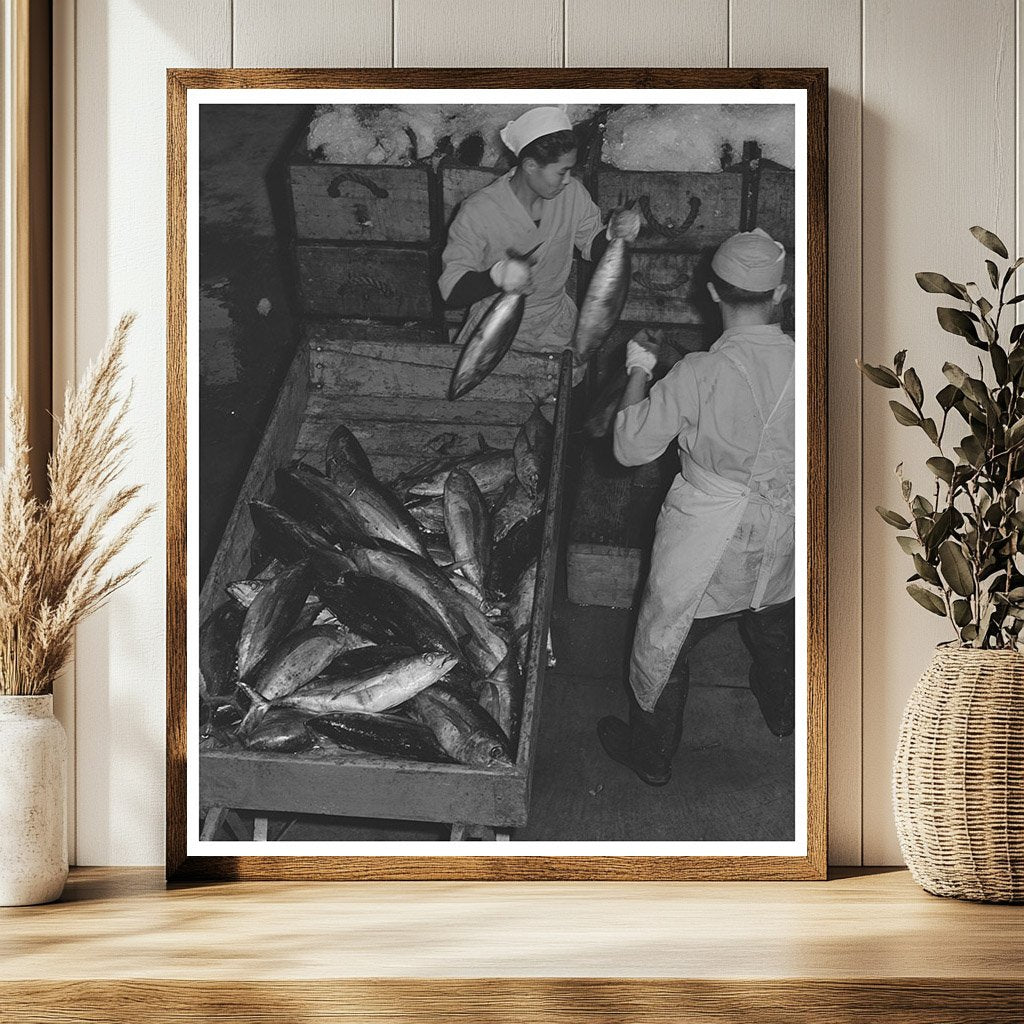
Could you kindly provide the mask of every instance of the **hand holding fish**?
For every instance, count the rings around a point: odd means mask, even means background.
[[[635,241],[638,236],[641,225],[641,217],[639,211],[632,208],[626,208],[612,213],[608,222],[606,235],[609,240],[620,238],[630,242]]]
[[[490,269],[490,276],[493,282],[506,293],[515,293],[527,295],[533,292],[535,288],[533,280],[531,263],[524,259],[517,259],[511,258],[496,262]]]

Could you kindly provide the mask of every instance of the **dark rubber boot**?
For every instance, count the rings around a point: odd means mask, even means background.
[[[628,724],[613,715],[600,719],[597,725],[598,737],[604,750],[613,760],[629,768],[646,784],[652,786],[663,786],[671,780],[671,768],[670,759],[651,758],[640,754],[632,740],[632,732]]]

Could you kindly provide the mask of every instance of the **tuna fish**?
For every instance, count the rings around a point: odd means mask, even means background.
[[[514,478],[507,486],[498,500],[493,513],[493,539],[495,543],[501,541],[517,524],[530,518],[542,510],[544,501],[543,491],[532,496],[518,478]]]
[[[326,669],[341,653],[356,647],[366,646],[365,642],[343,627],[329,626],[316,626],[292,635],[267,660],[253,679],[251,688],[270,702],[284,697],[312,680]]]
[[[508,738],[513,749],[517,743],[524,696],[524,682],[517,659],[510,651],[504,660],[484,683],[478,699],[481,706],[495,721]]]
[[[463,575],[482,592],[489,562],[491,545],[491,523],[483,497],[472,476],[466,470],[454,469],[446,480],[443,497],[444,519],[454,559]]]
[[[379,483],[374,477],[365,475],[348,463],[341,461],[333,463],[332,480],[351,516],[355,518],[366,536],[387,542],[406,549],[424,558],[429,558],[418,524],[390,490]]]
[[[447,754],[457,762],[484,767],[512,767],[513,759],[508,740],[492,717],[478,705],[468,701],[443,686],[434,686],[419,693],[409,702],[408,711],[412,717],[429,728]]]
[[[275,709],[270,710],[262,719],[244,738],[244,743],[247,748],[255,750],[279,752],[298,752],[312,748],[314,741],[313,736],[307,728],[308,716],[290,709]]]
[[[246,678],[291,630],[303,609],[312,586],[312,578],[308,561],[302,561],[284,570],[260,590],[246,611],[238,643],[237,670],[239,678]]]
[[[535,599],[538,564],[534,560],[519,578],[510,596],[509,614],[511,631],[510,644],[523,671],[527,671],[527,661]]]
[[[405,505],[408,511],[424,531],[433,534],[444,534],[445,528],[443,502],[439,497],[412,500]],[[426,542],[429,548],[430,538],[426,538]]]
[[[539,514],[515,525],[500,542],[496,543],[492,552],[491,569],[489,575],[489,588],[503,595],[510,594],[521,576],[541,548],[544,529],[544,516]]]
[[[448,399],[454,401],[468,393],[480,384],[506,355],[514,340],[522,319],[525,303],[525,295],[518,293],[503,293],[495,299],[474,329],[461,351],[449,384]]]
[[[448,655],[431,652],[425,652],[349,677],[320,677],[270,702],[256,694],[255,699],[258,704],[295,708],[311,715],[321,715],[352,711],[367,712],[384,712],[404,703],[443,677],[456,663],[456,659]]]
[[[224,695],[231,691],[236,672],[237,649],[245,615],[244,610],[232,601],[225,601],[201,624],[199,636],[199,665],[207,692],[211,695]]]
[[[325,452],[325,464],[327,475],[333,477],[332,464],[343,461],[348,463],[367,476],[374,476],[372,466],[363,448],[351,430],[343,424],[339,424],[334,430],[328,439]]]
[[[631,269],[630,245],[623,239],[612,239],[594,270],[579,313],[571,344],[577,364],[583,364],[599,351],[610,335],[618,319],[627,298]]]
[[[329,541],[345,545],[370,543],[374,536],[365,530],[366,517],[360,514],[349,490],[336,481],[323,476],[300,464],[277,472],[277,494],[283,508],[306,523],[313,524]]]
[[[610,375],[590,406],[582,429],[587,436],[593,439],[603,438],[610,433],[628,381],[625,372],[619,371]]]
[[[271,703],[285,697],[298,688],[314,679],[345,650],[366,645],[364,641],[343,627],[329,626],[314,626],[288,637],[261,665],[250,686],[241,681],[238,687],[254,701],[238,730],[243,738],[257,726]]]
[[[343,573],[353,568],[352,562],[317,529],[294,518],[275,506],[264,502],[252,501],[250,505],[251,515],[261,541],[286,562],[290,563],[306,558],[310,558],[313,571],[318,578],[330,582],[337,580]]]
[[[342,712],[308,719],[308,727],[311,732],[328,743],[346,750],[363,751],[384,756],[427,762],[444,763],[451,760],[438,743],[432,732],[424,725],[396,715],[349,712]]]
[[[255,500],[249,503],[251,517],[260,540],[268,552],[285,563],[293,563],[307,557],[312,549],[329,547],[330,543],[326,536],[319,530],[294,518],[273,504]]]
[[[434,497],[443,495],[445,482],[452,471],[457,468],[465,470],[471,475],[483,494],[498,494],[515,475],[514,457],[510,450],[486,449],[469,456],[466,456],[439,468],[410,485],[407,490],[411,495]]]
[[[553,447],[553,428],[541,411],[539,402],[531,414],[521,427],[514,442],[513,451],[516,476],[531,498],[537,497],[550,470]]]
[[[378,621],[389,628],[393,636],[421,651],[437,651],[461,656],[457,637],[448,627],[445,617],[440,614],[433,601],[428,601],[399,585],[374,575],[356,572],[345,575],[340,587],[347,588],[350,599],[372,612]]]

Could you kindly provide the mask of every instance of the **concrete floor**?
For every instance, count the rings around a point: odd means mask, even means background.
[[[631,636],[631,612],[571,605],[565,598],[564,569],[559,576],[552,625],[558,665],[548,673],[541,700],[540,725],[529,825],[515,833],[515,840],[787,840],[794,832],[794,739],[778,740],[769,733],[745,682],[749,658],[733,624],[725,625],[696,648],[691,661],[693,680],[682,741],[670,785],[654,790],[605,757],[596,739],[595,724],[602,715],[625,712],[624,670]],[[202,367],[200,477],[202,570],[206,572],[299,336],[291,310],[287,249],[280,237],[279,199],[273,195],[280,182],[279,156],[295,129],[295,107],[205,107],[202,122],[200,363]],[[397,839],[444,840],[448,830],[432,824],[303,817],[289,824],[288,840]]]

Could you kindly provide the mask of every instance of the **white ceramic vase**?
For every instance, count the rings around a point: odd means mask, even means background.
[[[50,902],[60,897],[68,875],[68,859],[66,829],[67,741],[63,727],[53,715],[52,695],[33,696],[0,696],[0,906],[22,906]]]

